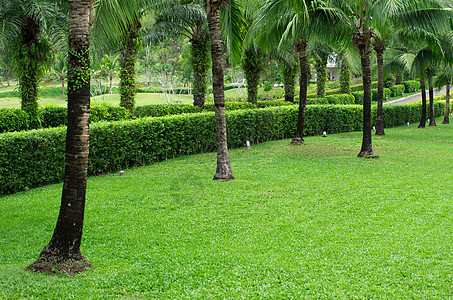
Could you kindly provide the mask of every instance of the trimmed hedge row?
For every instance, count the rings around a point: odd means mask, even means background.
[[[112,172],[124,168],[152,163],[176,156],[215,151],[215,121],[213,112],[195,114],[177,115],[158,118],[143,118],[130,121],[108,122],[100,122],[92,125],[90,131],[90,140],[89,175]],[[64,170],[65,136],[66,130],[62,127],[24,132],[0,134],[0,195],[12,193],[22,190],[26,187],[36,187],[62,181]],[[281,107],[232,111],[227,113],[228,135],[228,146],[232,148],[244,146],[246,139],[255,143],[285,138],[293,137],[296,128],[298,107],[294,105]],[[325,131],[332,133],[362,130],[362,107],[355,105],[342,106],[332,105],[313,105],[306,108],[305,135],[317,135]],[[395,126],[417,121],[420,116],[420,105],[401,105],[397,106],[384,106],[385,127]],[[436,103],[436,113],[440,116],[443,112],[443,103]]]
[[[26,112],[20,109],[10,108],[12,109],[0,109],[0,133],[5,132],[16,131],[27,130],[29,127],[29,123],[30,123],[28,115]]]
[[[0,109],[0,133],[5,132],[21,131],[29,129],[29,119],[28,114],[20,109]],[[91,107],[90,122],[127,120],[132,118],[131,116],[125,108],[116,106],[98,105],[94,105]],[[42,128],[49,128],[67,125],[67,108],[55,106],[48,106],[40,109],[39,118]]]
[[[409,81],[404,81],[403,84],[405,86],[405,90],[404,90],[406,93],[410,93],[415,92],[419,90],[420,90],[420,82],[415,80],[407,80]]]
[[[398,96],[402,96],[405,90],[405,85],[395,85],[391,87],[391,92],[392,92],[391,96],[395,97]]]

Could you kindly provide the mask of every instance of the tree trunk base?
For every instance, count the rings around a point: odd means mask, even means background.
[[[293,145],[297,146],[306,144],[304,143],[304,139],[299,137],[295,137],[291,142],[290,144]]]
[[[25,269],[27,271],[39,272],[54,275],[65,273],[69,275],[73,275],[77,273],[86,272],[88,268],[93,267],[92,263],[81,255],[76,258],[75,257],[69,258],[60,256],[55,254],[47,253],[42,253],[39,258]]]
[[[425,126],[423,125],[419,125],[418,128],[425,128]]]
[[[381,131],[377,130],[376,131],[375,135],[380,135],[381,136],[385,135],[385,134],[384,130]]]
[[[445,120],[441,123],[444,124],[450,124],[449,120]]]
[[[214,180],[226,181],[230,181],[235,179],[233,175],[227,174],[220,174],[216,173],[213,179]]]
[[[379,159],[379,156],[375,155],[374,154],[372,151],[363,151],[358,154],[359,159],[360,158],[373,159]]]

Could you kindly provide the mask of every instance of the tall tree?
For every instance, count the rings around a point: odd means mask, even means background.
[[[227,136],[226,125],[225,106],[224,83],[224,74],[222,58],[222,42],[220,22],[220,8],[225,4],[225,0],[205,0],[205,5],[210,35],[213,82],[213,89],[215,109],[216,135],[217,151],[217,167],[214,179],[230,180],[234,178],[230,164],[227,146]]]
[[[63,271],[72,274],[83,271],[92,264],[82,255],[80,248],[82,236],[85,206],[89,142],[90,89],[89,29],[90,14],[93,0],[68,0],[69,22],[68,87],[69,91],[68,98],[68,122],[66,140],[65,171],[60,210],[58,220],[52,237],[48,245],[44,247],[38,259],[26,269],[44,272]]]
[[[51,27],[55,20],[57,9],[55,1],[45,0],[46,1],[30,0],[4,0],[0,7],[0,27],[1,32],[0,39],[2,44],[9,48],[15,72],[19,78],[19,89],[21,96],[21,108],[28,113],[31,120],[31,126],[35,128],[39,127],[38,108],[38,84],[44,73],[51,54],[50,50],[51,46],[46,34],[46,30]]]
[[[165,1],[157,6],[157,17],[152,32],[155,36],[165,38],[171,37],[175,35],[182,35],[189,39],[191,44],[191,63],[193,71],[194,86],[193,93],[194,105],[204,108],[205,98],[207,87],[208,70],[210,65],[209,40],[209,32],[207,22],[206,12],[202,1],[194,1],[190,3],[182,4],[177,0]]]
[[[298,119],[296,127],[296,133],[291,143],[295,145],[303,144],[307,89],[308,87],[308,76],[309,72],[308,68],[307,51],[309,38],[319,32],[319,29],[326,30],[332,29],[325,18],[323,7],[317,5],[317,1],[268,0],[267,0],[262,8],[254,30],[262,32],[258,40],[259,44],[266,48],[273,47],[277,47],[282,50],[284,49],[288,50],[294,48],[299,58],[300,75],[299,80],[299,86],[300,86]]]

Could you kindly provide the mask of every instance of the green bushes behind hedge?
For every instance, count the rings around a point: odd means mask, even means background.
[[[110,122],[100,122],[92,125],[90,131],[90,142],[89,175],[112,172],[129,167],[147,164],[177,156],[216,150],[214,112],[195,114],[177,115],[158,118],[145,118],[128,121]],[[14,193],[27,187],[31,188],[61,181],[63,177],[66,128],[60,127],[23,132],[0,134],[0,195]],[[246,140],[257,142],[293,137],[296,129],[298,106],[290,106],[232,111],[227,113],[228,143],[230,148],[243,146]],[[362,107],[357,105],[340,106],[336,105],[313,105],[306,108],[305,135],[317,135],[325,131],[332,133],[361,130],[362,122]],[[401,105],[397,106],[384,106],[384,123],[386,127],[395,126],[417,121],[420,116],[420,105]],[[436,114],[442,116],[444,103],[436,103]]]
[[[404,81],[403,84],[405,86],[405,90],[403,90],[407,93],[411,93],[416,92],[420,90],[420,82],[415,80],[407,80],[409,81]]]
[[[26,130],[29,128],[29,123],[30,123],[28,115],[26,112],[20,109],[10,108],[12,109],[0,109],[0,133],[7,132]]]

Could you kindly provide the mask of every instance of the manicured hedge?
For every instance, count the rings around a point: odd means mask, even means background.
[[[391,87],[392,95],[394,97],[399,96],[403,95],[402,94],[405,90],[405,85],[395,85]]]
[[[385,102],[386,96],[390,98],[392,93],[391,89],[387,88],[384,88],[383,95],[383,99]],[[378,98],[378,90],[376,89],[372,89],[372,101],[377,102]],[[361,105],[363,103],[363,99],[362,101]]]
[[[407,80],[409,81],[404,81],[403,84],[405,86],[405,90],[403,90],[407,93],[412,93],[420,90],[420,82],[415,80]]]
[[[128,121],[94,123],[90,130],[90,145],[89,174],[92,175],[116,171],[124,168],[152,163],[176,156],[215,151],[215,121],[213,112],[168,116],[160,118],[145,118]],[[23,132],[0,134],[0,195],[12,193],[22,190],[26,187],[35,187],[62,181],[64,167],[65,127]],[[227,112],[228,144],[230,148],[243,146],[246,140],[257,142],[293,137],[296,129],[298,106],[290,106],[243,110]],[[362,107],[357,105],[340,106],[336,105],[313,105],[306,108],[305,135],[317,135],[325,131],[331,133],[361,130],[362,122]],[[395,126],[417,121],[420,116],[420,105],[400,105],[396,106],[384,106],[385,126]],[[436,102],[436,115],[443,115],[444,104]]]
[[[28,114],[24,111],[20,109],[10,108],[12,109],[0,109],[0,133],[17,131],[26,130],[29,128],[29,119]]]

